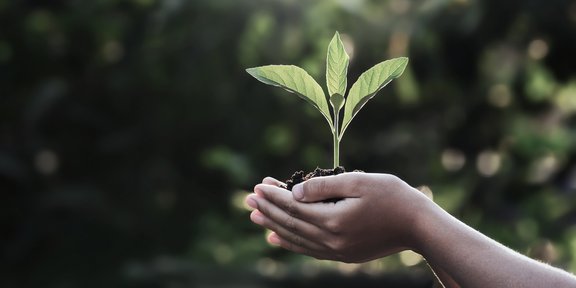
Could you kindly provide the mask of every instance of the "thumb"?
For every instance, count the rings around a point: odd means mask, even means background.
[[[344,188],[339,177],[344,175],[339,175],[337,176],[329,176],[312,178],[302,183],[295,185],[292,189],[294,199],[301,202],[315,202],[324,201],[337,198],[342,198],[346,197]]]

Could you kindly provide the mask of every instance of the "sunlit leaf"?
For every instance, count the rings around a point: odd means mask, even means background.
[[[346,102],[342,127],[340,137],[343,135],[345,130],[358,112],[371,98],[375,96],[378,91],[384,87],[390,82],[401,75],[406,67],[409,59],[405,57],[399,57],[382,62],[372,67],[361,75],[351,88],[348,96]]]
[[[347,86],[347,71],[349,63],[349,57],[345,50],[339,34],[337,31],[329,44],[327,53],[326,82],[330,98],[331,97],[336,94],[345,95]]]
[[[266,84],[283,88],[290,92],[295,93],[318,109],[326,119],[332,128],[332,122],[327,101],[324,92],[320,86],[306,71],[299,67],[291,65],[269,65],[246,69],[248,73],[258,80]]]

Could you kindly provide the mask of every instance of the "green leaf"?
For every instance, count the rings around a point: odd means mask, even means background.
[[[327,53],[326,82],[330,98],[331,97],[336,94],[345,95],[347,86],[347,71],[349,63],[349,57],[345,50],[339,34],[337,31],[329,44]]]
[[[291,65],[269,65],[246,69],[248,73],[258,80],[266,84],[283,88],[292,93],[296,94],[311,104],[319,110],[333,128],[333,123],[330,114],[328,105],[325,94],[320,86],[306,71],[299,67]]]
[[[351,88],[347,99],[344,113],[343,124],[341,129],[340,138],[344,133],[344,132],[352,120],[359,111],[371,98],[375,96],[378,91],[384,87],[394,79],[399,77],[403,72],[406,67],[409,59],[405,57],[399,57],[382,62],[369,69],[361,75]]]
[[[338,113],[343,106],[344,106],[345,100],[344,96],[341,95],[337,93],[335,95],[334,93],[330,99],[330,102],[333,108],[334,113]]]

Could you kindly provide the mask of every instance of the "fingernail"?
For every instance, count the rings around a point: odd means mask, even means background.
[[[254,196],[248,196],[246,199],[246,204],[250,207],[256,209],[258,208],[256,200],[252,197]]]
[[[251,213],[250,217],[253,222],[260,225],[263,223],[263,217],[261,213],[257,210],[256,210]]]
[[[280,245],[280,240],[276,234],[274,232],[272,235],[271,233],[268,239],[270,244],[276,245]]]
[[[263,184],[259,184],[255,186],[253,192],[254,190],[254,193],[258,195],[263,196],[263,192],[261,190],[263,186]]]
[[[302,199],[304,195],[303,194],[303,184],[296,184],[292,189],[293,196],[296,200],[300,200]]]

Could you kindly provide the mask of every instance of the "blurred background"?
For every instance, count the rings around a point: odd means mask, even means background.
[[[0,287],[329,287],[431,287],[432,278],[420,256],[407,252],[361,265],[338,264],[296,255],[266,245],[265,232],[250,222],[242,198],[266,175],[286,180],[294,171],[332,166],[331,135],[323,116],[293,94],[261,84],[244,72],[245,68],[269,64],[293,64],[303,67],[324,87],[326,48],[335,31],[339,31],[351,56],[349,86],[369,67],[390,57],[410,56],[409,69],[369,103],[351,124],[341,145],[341,162],[349,169],[396,174],[414,186],[426,184],[432,188],[436,202],[466,223],[518,251],[576,273],[576,0],[413,0],[191,0],[0,1]]]

